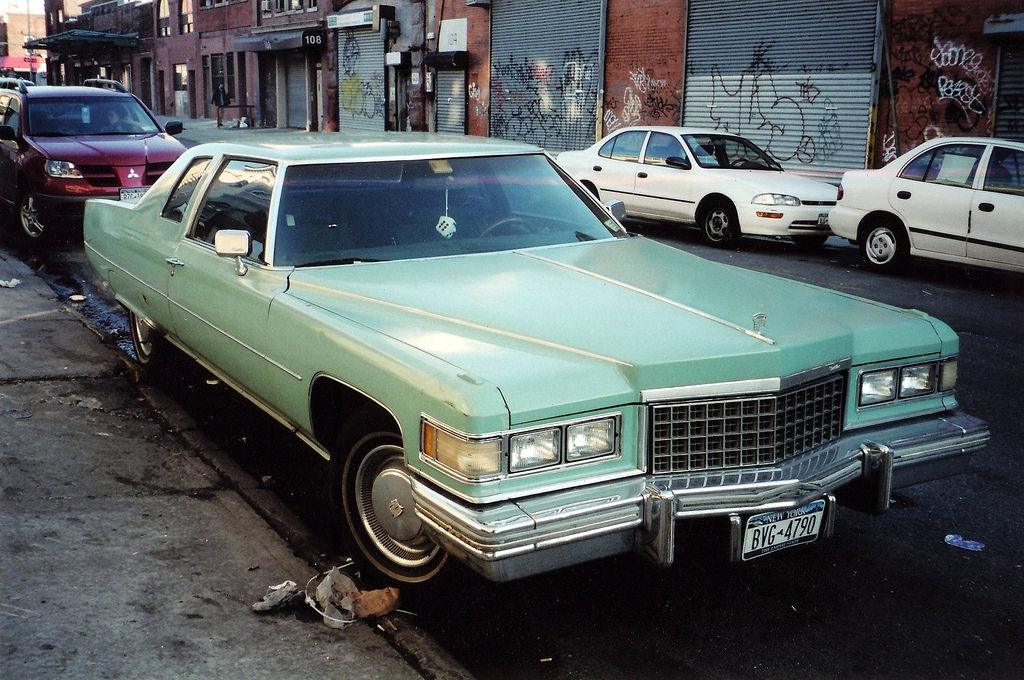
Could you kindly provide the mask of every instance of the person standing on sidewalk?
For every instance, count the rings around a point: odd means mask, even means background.
[[[217,108],[217,126],[221,128],[222,124],[223,107],[230,105],[230,99],[226,92],[223,82],[218,84],[213,96],[212,102]]]

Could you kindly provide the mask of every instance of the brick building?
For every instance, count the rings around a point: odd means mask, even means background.
[[[25,42],[45,34],[44,16],[31,4],[26,0],[8,3],[7,12],[0,15],[0,75],[12,75],[39,83],[45,83],[45,61],[35,51],[26,49]]]
[[[553,151],[583,147],[618,127],[640,124],[680,124],[735,131],[753,139],[793,170],[829,176],[851,167],[873,167],[937,134],[1024,137],[1024,0],[978,0],[972,4],[943,0],[774,0],[767,12],[763,0],[392,0],[388,5],[363,0],[92,0],[75,21],[47,22],[47,50],[62,47],[53,35],[89,27],[89,57],[70,64],[50,52],[49,68],[61,67],[56,82],[73,82],[85,75],[107,75],[124,81],[163,114],[185,117],[214,115],[210,101],[215,84],[224,82],[232,99],[231,119],[244,115],[258,125],[333,130],[432,130],[509,138],[535,143]],[[100,10],[113,5],[122,21],[131,5],[144,26],[99,28]],[[71,0],[47,0],[47,7],[64,5]],[[127,51],[117,40],[136,40]]]

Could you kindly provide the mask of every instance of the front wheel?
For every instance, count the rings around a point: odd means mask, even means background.
[[[46,226],[42,220],[37,199],[32,193],[26,193],[19,198],[17,206],[17,223],[21,229],[20,234],[24,239],[37,242],[41,241],[45,235],[49,235]]]
[[[861,252],[864,258],[872,267],[881,271],[892,272],[896,271],[902,267],[909,253],[909,243],[903,227],[884,223],[867,227],[859,240]]]
[[[369,415],[365,418],[357,415],[341,433],[331,459],[331,485],[330,496],[337,520],[355,557],[366,567],[388,580],[410,584],[425,581],[438,574],[448,556],[425,532],[422,522],[416,514],[411,489],[411,477],[405,465],[401,438],[393,424],[386,417]]]
[[[733,247],[738,243],[740,236],[739,224],[735,209],[731,203],[725,200],[716,200],[709,204],[702,213],[699,222],[702,232],[703,239],[710,245],[724,248]]]

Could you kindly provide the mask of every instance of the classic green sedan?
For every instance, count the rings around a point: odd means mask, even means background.
[[[926,315],[707,261],[627,232],[615,217],[538,148],[492,140],[399,134],[294,145],[202,145],[188,150],[136,204],[90,200],[85,217],[85,248],[94,269],[128,312],[138,361],[155,361],[170,341],[282,422],[329,461],[329,498],[353,555],[368,570],[395,582],[420,582],[435,576],[450,555],[492,580],[509,580],[619,553],[639,552],[662,566],[673,563],[675,533],[696,519],[717,524],[732,560],[750,560],[831,535],[840,503],[876,513],[887,510],[892,488],[959,473],[990,437],[986,423],[959,410],[956,397],[958,338],[948,326]]]

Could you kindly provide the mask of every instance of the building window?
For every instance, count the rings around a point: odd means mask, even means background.
[[[179,34],[192,33],[193,9],[192,0],[180,0],[179,9]]]
[[[171,35],[170,30],[170,14],[167,0],[160,0],[158,7],[157,30],[157,36],[162,37],[167,37]]]

